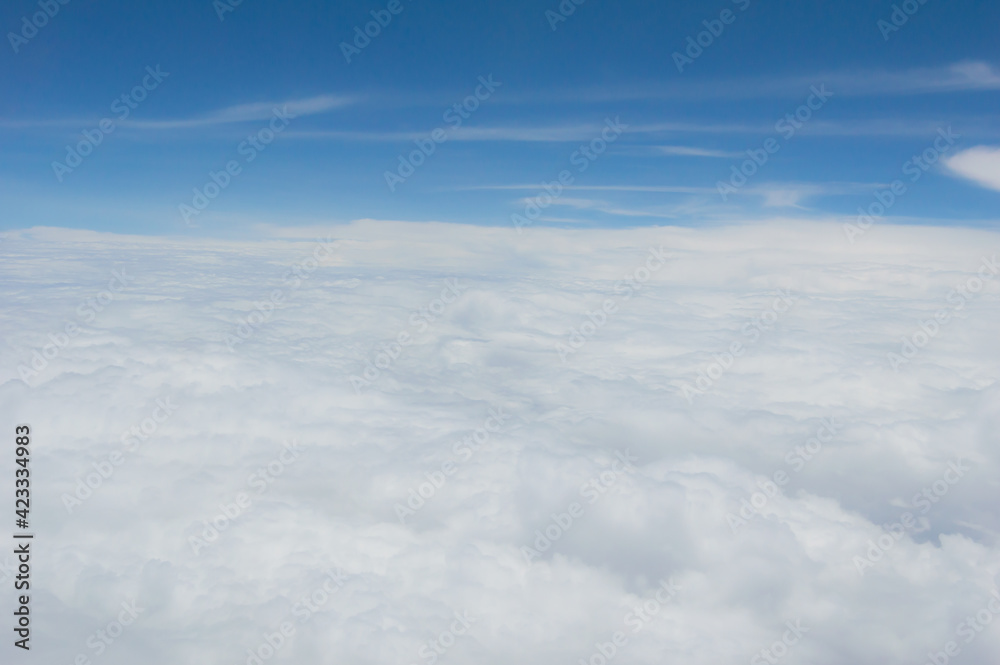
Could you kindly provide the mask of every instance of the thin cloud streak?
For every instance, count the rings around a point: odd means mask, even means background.
[[[886,185],[880,183],[831,182],[827,183],[766,183],[753,187],[748,187],[732,194],[742,196],[763,197],[762,206],[766,208],[787,207],[806,210],[801,204],[805,199],[824,196],[846,196],[867,193]],[[653,186],[613,185],[571,185],[563,188],[568,191],[619,192],[624,193],[655,193],[712,196],[719,194],[716,187]],[[576,198],[562,198],[554,201],[551,205],[560,205],[583,210],[595,210],[621,216],[678,218],[679,214],[668,214],[617,207],[606,201]],[[525,185],[496,185],[461,188],[465,190],[497,190],[534,191],[539,189],[539,184]],[[519,200],[521,205],[531,201],[530,196]]]
[[[675,219],[676,215],[637,209],[616,207],[610,202],[600,200],[569,198],[557,198],[552,201],[551,206],[559,206],[568,207],[578,210],[594,211],[615,216],[660,218],[665,219]],[[534,201],[530,198],[521,198],[517,203],[522,206]]]
[[[992,118],[967,119],[903,120],[895,119],[856,121],[813,121],[799,130],[799,135],[817,137],[854,136],[909,137],[933,134],[943,126],[954,125],[957,131],[961,126],[963,135],[972,135],[986,138],[1000,136],[1000,127],[989,126]],[[598,136],[604,124],[589,124],[524,127],[507,126],[485,127],[463,127],[449,133],[448,142],[494,142],[557,143],[588,142]],[[640,140],[657,141],[669,137],[677,138],[686,134],[753,135],[766,135],[775,133],[774,121],[753,124],[741,123],[703,123],[673,122],[629,125],[625,135],[634,141]],[[352,142],[405,142],[428,138],[430,129],[409,131],[347,130],[291,130],[282,135],[287,138]],[[743,153],[693,148],[687,149],[681,146],[669,146],[668,154],[679,156],[698,156],[724,158],[734,158]],[[662,153],[661,146],[642,146],[643,150]],[[620,149],[628,150],[637,148],[634,144],[624,144]]]
[[[825,83],[837,94],[844,96],[885,96],[920,95],[1000,90],[1000,75],[992,64],[982,61],[962,61],[945,66],[895,70],[871,70],[820,72],[806,76],[799,76],[722,79],[711,81],[676,81],[665,87],[657,83],[642,83],[634,86],[566,89],[549,92],[539,91],[519,95],[509,94],[498,100],[498,104],[529,104],[536,101],[597,103],[671,99],[684,100],[777,98],[794,98],[800,96],[803,90],[819,82]]]
[[[730,152],[703,148],[682,146],[652,146],[653,151],[659,154],[674,156],[693,157],[722,158],[726,159],[740,157],[742,153],[736,152]]]
[[[354,98],[331,95],[323,95],[315,97],[279,102],[257,102],[228,107],[201,117],[175,120],[131,121],[122,123],[133,128],[158,130],[169,129],[184,129],[265,120],[271,117],[276,109],[285,110],[292,116],[303,116],[320,114],[335,109],[354,104]]]
[[[354,97],[331,95],[323,95],[314,97],[272,102],[257,102],[230,106],[198,117],[152,120],[116,120],[117,126],[143,130],[156,130],[189,129],[266,120],[271,117],[275,109],[286,110],[293,116],[303,116],[316,115],[355,104],[358,100]],[[42,119],[0,119],[0,128],[15,129],[46,128],[72,128],[77,129],[98,123],[102,117],[113,117],[113,112],[103,116]]]

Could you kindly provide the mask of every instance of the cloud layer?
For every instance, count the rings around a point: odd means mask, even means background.
[[[69,663],[80,653],[99,663],[247,663],[272,649],[268,663],[599,663],[614,645],[617,663],[769,662],[845,665],[922,662],[954,640],[964,665],[996,663],[1000,639],[995,625],[962,636],[964,621],[983,612],[1000,580],[997,429],[1000,424],[999,277],[993,272],[1000,234],[967,230],[876,226],[851,246],[839,225],[787,222],[720,229],[565,230],[492,228],[368,221],[323,230],[268,229],[273,237],[255,242],[148,238],[42,228],[10,233],[3,243],[0,402],[8,428],[26,421],[35,429],[36,645],[44,662]],[[99,637],[133,599],[142,612],[111,644]],[[12,459],[3,457],[0,472],[12,478]]]

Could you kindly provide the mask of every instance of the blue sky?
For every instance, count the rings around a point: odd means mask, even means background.
[[[856,216],[899,178],[906,186],[883,214],[896,222],[997,227],[1000,72],[996,32],[1000,7],[989,2],[929,0],[899,8],[892,30],[893,2],[600,2],[560,2],[434,3],[417,0],[324,3],[245,0],[236,7],[209,2],[53,2],[39,29],[26,28],[40,3],[16,0],[0,9],[5,41],[0,72],[0,140],[5,158],[0,165],[0,229],[43,225],[150,234],[234,234],[259,224],[299,226],[364,218],[505,225],[565,169],[572,184],[536,213],[534,224],[570,227],[697,226],[767,218]],[[386,175],[418,149],[415,139],[435,149],[404,181],[388,185]],[[767,162],[744,167],[753,175],[723,198],[718,187],[749,159],[748,149]],[[951,128],[933,164],[915,174],[911,161]],[[196,215],[193,210],[213,173],[224,186]],[[810,102],[813,106],[791,134],[775,125]],[[67,148],[89,142],[101,141],[69,171]],[[603,154],[580,158],[610,120],[624,128],[593,144]],[[345,50],[375,17],[383,19],[377,35]],[[255,147],[247,138],[276,129],[273,142]],[[459,128],[450,108],[467,103]],[[678,70],[676,53],[695,55]],[[811,90],[833,93],[821,102]]]

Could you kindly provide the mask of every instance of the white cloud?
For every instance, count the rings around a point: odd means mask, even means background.
[[[120,121],[120,125],[136,129],[160,130],[179,129],[189,129],[263,120],[272,117],[274,110],[287,108],[288,112],[296,116],[304,116],[324,113],[356,103],[357,98],[352,96],[327,94],[308,98],[274,101],[255,102],[230,106],[197,116],[154,120],[141,120],[129,119]],[[95,121],[87,118],[23,119],[0,119],[0,127],[18,129],[44,127],[76,127],[85,126]]]
[[[351,97],[332,95],[323,95],[309,98],[269,102],[257,102],[227,107],[199,117],[178,119],[141,121],[133,120],[122,123],[134,128],[145,129],[183,129],[264,120],[272,117],[275,109],[286,109],[293,116],[302,116],[318,114],[352,104],[355,100]]]
[[[713,158],[732,158],[740,156],[743,153],[735,152],[730,152],[696,147],[682,146],[668,146],[654,146],[654,150],[662,154],[674,156],[706,157]]]
[[[667,214],[653,210],[644,210],[620,207],[602,200],[566,197],[560,197],[553,200],[549,205],[556,206],[570,207],[579,210],[588,210],[616,216],[631,217],[652,217],[664,219],[677,217],[675,215]],[[521,207],[536,200],[531,197],[517,199],[516,204]],[[554,218],[547,218],[548,221],[555,221]]]
[[[617,86],[605,84],[591,88],[557,89],[505,95],[500,103],[531,104],[551,100],[591,103],[618,101],[670,99],[746,99],[770,97],[799,97],[804,89],[818,82],[825,82],[837,95],[872,96],[943,94],[962,92],[992,91],[1000,89],[1000,75],[993,64],[985,61],[969,60],[939,66],[902,69],[864,69],[814,72],[806,75],[750,77],[735,79],[694,80],[674,81],[667,85],[657,82],[647,82],[640,85]]]
[[[297,631],[269,662],[425,664],[417,649],[451,629],[457,611],[477,621],[440,658],[441,664],[576,663],[620,630],[630,638],[614,662],[746,663],[798,621],[809,630],[782,661],[831,665],[921,661],[956,639],[965,665],[992,665],[1000,654],[1000,630],[989,626],[968,645],[955,626],[982,608],[1000,579],[997,430],[1000,425],[1000,359],[995,348],[1000,280],[991,278],[899,373],[886,359],[926,321],[1000,249],[1000,234],[962,229],[879,226],[853,247],[836,224],[783,223],[712,229],[552,230],[368,221],[314,231],[315,238],[337,237],[336,249],[292,285],[288,270],[313,256],[318,243],[294,229],[255,241],[155,238],[46,229],[10,232],[1,247],[0,402],[6,422],[34,426],[35,646],[40,662],[69,663],[81,652],[102,665],[241,663],[287,619]],[[930,531],[904,534],[862,578],[853,563],[906,509],[961,455],[975,466],[927,511]],[[16,372],[122,265],[135,280],[26,385]],[[68,515],[60,498],[119,447],[122,432],[141,424],[166,397],[178,407],[81,507]],[[133,597],[145,612],[98,660],[85,642]],[[194,555],[188,541],[243,490],[253,502],[206,550]],[[726,517],[780,469],[791,481],[734,535]],[[520,551],[575,500],[586,510],[539,559],[527,564]],[[226,351],[225,336],[278,288],[287,296],[236,353]],[[712,364],[736,340],[746,349],[691,405],[678,387]],[[394,506],[450,459],[457,469],[403,525]],[[670,576],[683,588],[638,634],[625,621]],[[624,448],[638,459],[593,505],[580,495],[580,485],[605,472]],[[468,460],[455,449],[498,407],[511,417]],[[844,424],[798,472],[789,460],[831,416]],[[344,584],[302,622],[295,606],[340,568]],[[251,480],[280,456],[286,438],[300,442],[300,457],[284,465],[260,495]],[[667,254],[667,263],[626,300],[625,276],[640,275],[653,247]],[[383,348],[396,358],[360,396],[350,385]],[[576,328],[588,341],[563,363],[554,347]],[[763,319],[781,288],[799,300],[775,321]],[[468,287],[443,309],[435,305],[450,277]],[[583,329],[608,299],[617,306],[591,333]],[[767,327],[752,344],[743,327],[756,321]],[[0,457],[0,477],[13,478],[13,460]],[[405,330],[413,342],[397,350],[391,344]]]
[[[973,181],[981,186],[991,189],[1000,190],[1000,147],[978,146],[960,152],[945,160],[946,166],[955,174]]]

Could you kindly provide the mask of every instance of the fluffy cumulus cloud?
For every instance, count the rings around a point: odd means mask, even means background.
[[[983,187],[1000,191],[1000,147],[978,146],[960,152],[946,160],[946,165],[951,171],[960,176],[969,179]]]
[[[41,228],[8,233],[1,250],[0,409],[10,439],[15,424],[30,423],[34,433],[34,647],[38,662],[173,665],[272,663],[336,664],[769,663],[832,665],[995,663],[1000,655],[998,501],[1000,235],[984,231],[876,226],[851,245],[839,226],[789,221],[721,229],[563,230],[486,228],[368,221],[295,233],[271,229],[257,242],[133,237]],[[14,477],[9,453],[0,462],[2,478]]]

